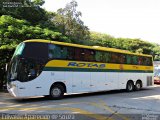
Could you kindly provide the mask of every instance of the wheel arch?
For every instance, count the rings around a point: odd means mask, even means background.
[[[134,87],[134,81],[131,79],[129,79],[126,84],[126,90],[127,88],[128,83],[130,83],[130,81],[133,85]]]
[[[130,82],[132,82],[134,86],[134,81],[131,79],[129,79],[126,84],[126,85]]]
[[[64,89],[64,93],[68,92],[67,91],[66,86],[63,82],[56,82],[52,84],[50,88],[51,91],[51,89],[52,87],[56,85],[62,85]],[[50,91],[49,91],[49,92],[50,92]]]
[[[141,83],[141,89],[143,86],[143,84],[141,79],[138,79],[136,82],[136,83],[139,82]]]

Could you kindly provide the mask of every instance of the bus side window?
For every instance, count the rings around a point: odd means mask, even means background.
[[[132,59],[131,55],[126,55],[126,60],[127,64],[131,64],[131,59]]]
[[[75,48],[75,60],[79,61],[83,61],[84,57],[84,53],[82,48]]]
[[[111,54],[108,52],[103,52],[102,57],[102,61],[105,62],[109,63],[111,60]]]
[[[91,62],[94,61],[94,54],[95,54],[93,50],[88,49],[84,49],[83,54],[82,53],[84,60],[85,61]]]
[[[132,62],[135,66],[136,65],[138,64],[138,57],[136,56],[132,56]]]
[[[95,61],[95,51],[94,50],[90,50],[90,54],[89,61],[91,62]]]
[[[119,54],[119,63],[121,64],[125,64],[126,62],[126,55],[124,54]]]
[[[146,65],[148,66],[152,66],[152,58],[148,57],[146,59]]]
[[[68,55],[67,47],[63,46],[61,48],[61,58],[63,59],[67,59],[67,53]]]
[[[138,65],[143,65],[143,58],[139,56],[138,59]]]
[[[57,59],[61,58],[61,50],[60,46],[51,44],[49,44],[49,58],[52,59],[54,58]]]
[[[75,60],[75,55],[74,57],[75,51],[76,50],[72,47],[68,47],[67,50],[68,55],[67,53],[67,59],[71,60]]]
[[[101,52],[100,51],[96,51],[96,53],[95,58],[97,62],[101,62]]]
[[[96,61],[101,62],[109,62],[107,63],[112,62],[111,59],[111,53],[107,52],[109,53],[104,52],[96,51],[95,57]]]
[[[111,63],[118,63],[118,54],[116,53],[111,53]]]
[[[51,58],[53,58],[54,50],[55,46],[51,44],[49,44],[49,58],[53,59]]]
[[[146,57],[142,57],[142,63],[143,65],[147,65],[147,58]]]
[[[105,62],[105,52],[101,52],[101,62]]]
[[[84,60],[85,61],[89,61],[90,53],[91,52],[87,49],[84,49],[83,54],[82,53]]]

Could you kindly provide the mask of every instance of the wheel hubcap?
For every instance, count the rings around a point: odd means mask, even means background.
[[[139,89],[140,88],[140,84],[138,84],[135,86]]]
[[[59,96],[60,96],[61,92],[62,91],[58,88],[54,88],[52,91],[52,95],[56,97]]]

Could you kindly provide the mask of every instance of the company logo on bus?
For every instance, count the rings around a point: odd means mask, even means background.
[[[82,67],[95,68],[105,68],[107,66],[104,64],[100,64],[90,63],[76,62],[69,62],[68,65],[70,67]]]

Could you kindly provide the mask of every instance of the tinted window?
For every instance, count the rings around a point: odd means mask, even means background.
[[[46,43],[30,42],[32,43],[25,43],[25,47],[23,52],[23,56],[25,57],[32,58],[42,58],[40,59],[44,58],[47,59],[48,57],[48,44]]]
[[[145,61],[144,61],[143,57],[139,56],[138,59],[138,65],[143,65]]]
[[[61,58],[63,59],[67,59],[68,53],[67,47],[63,47],[65,46],[61,47]]]
[[[95,60],[95,56],[94,56],[95,55],[95,52],[93,50],[90,50],[90,49],[80,49],[80,52],[78,52],[78,54],[77,54],[77,50],[79,50],[79,49],[75,49],[75,58],[76,58],[76,60],[81,60],[81,61],[89,61],[90,62]],[[77,56],[77,55],[79,55]],[[79,58],[78,57],[79,56]]]
[[[111,53],[111,63],[119,63],[119,58],[118,53]]]
[[[49,45],[49,58],[53,59],[54,58],[59,59],[57,58],[61,58],[61,49],[58,45],[50,44]]]
[[[101,62],[102,60],[102,52],[100,51],[96,51],[95,58],[97,62]]]
[[[103,56],[104,62],[110,62],[111,60],[111,53],[107,52],[105,52]]]
[[[96,53],[95,58],[97,62],[103,62],[112,63],[121,64],[125,64],[127,59],[125,54],[121,54],[112,52],[108,52],[96,51]]]
[[[152,57],[146,57],[140,56],[126,55],[126,63],[129,64],[139,65],[152,66]]]
[[[18,73],[17,79],[22,82],[25,82],[33,80],[38,76],[40,75],[47,61],[43,59],[27,58],[23,59],[20,59],[20,61],[18,65],[17,73]]]
[[[126,55],[126,63],[128,64],[132,64],[132,56],[130,55]]]
[[[123,64],[127,63],[126,62],[126,55],[124,54],[119,54],[118,57],[119,55],[118,59],[119,57],[118,62],[118,63]]]
[[[152,66],[153,65],[152,61],[152,57],[147,57],[146,60],[146,65],[148,66]]]
[[[89,62],[95,61],[95,51],[93,50],[88,49],[84,49],[83,53],[84,51],[83,57],[84,55],[84,61],[91,61]]]
[[[80,61],[82,61],[84,56],[84,53],[82,48],[75,48],[75,57],[74,55],[75,59],[75,60]]]
[[[97,51],[89,49],[74,47],[69,47],[65,46],[57,45],[50,44],[49,47],[49,58],[58,59],[73,60],[82,61],[95,62],[93,61],[100,62],[112,63],[119,64],[125,64],[142,65],[152,65],[152,58],[140,56],[125,54],[111,52]]]
[[[75,51],[73,47],[68,47],[67,50],[68,55],[67,53],[67,59],[70,60],[75,60]]]
[[[131,63],[135,65],[139,64],[138,63],[138,56],[132,56]]]
[[[106,59],[106,53],[105,52],[101,52],[101,62],[106,62],[107,57]]]
[[[75,47],[71,47],[63,46],[59,45],[49,44],[49,53],[48,55],[50,59],[57,59],[72,60],[83,61],[87,61],[91,62],[95,61],[95,52],[94,50],[86,49]]]
[[[141,65],[150,66],[152,65],[152,58],[150,57],[140,57],[139,60],[141,60]]]
[[[152,58],[148,58],[148,65],[153,65]]]
[[[69,58],[68,54],[69,56],[69,48],[68,48],[64,46],[59,45],[49,44],[49,58],[52,59],[65,59]]]

